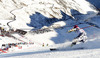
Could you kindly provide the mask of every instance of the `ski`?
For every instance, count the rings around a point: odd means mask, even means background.
[[[75,48],[72,50],[77,50],[86,49],[84,47],[78,47],[80,48]]]
[[[56,51],[60,49],[54,48],[50,48],[50,51]]]
[[[82,49],[86,49],[84,47],[72,48],[71,49],[68,49],[68,50],[82,50]],[[58,48],[50,48],[50,51],[58,51],[63,49],[58,49]],[[66,50],[67,50],[67,49]]]

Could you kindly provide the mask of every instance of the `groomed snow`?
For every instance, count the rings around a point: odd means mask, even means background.
[[[10,27],[14,28],[15,29],[28,29],[27,34],[23,35],[26,37],[21,37],[21,35],[17,34],[12,34],[19,39],[20,39],[26,42],[28,42],[30,41],[35,43],[31,45],[22,45],[22,49],[18,49],[17,47],[14,47],[7,52],[9,53],[2,53],[0,54],[0,58],[42,58],[40,57],[47,58],[99,58],[100,56],[100,44],[99,46],[100,39],[100,35],[99,37],[100,32],[100,28],[94,27],[85,28],[84,30],[86,31],[88,38],[87,42],[85,43],[81,43],[74,46],[72,48],[68,46],[70,45],[73,38],[77,36],[78,35],[73,32],[71,33],[67,33],[68,30],[74,27],[73,26],[73,25],[78,24],[79,27],[81,28],[86,27],[91,25],[85,23],[84,22],[84,20],[75,21],[74,19],[70,19],[66,21],[61,21],[53,23],[49,26],[44,26],[42,27],[48,28],[53,31],[51,31],[37,34],[33,34],[29,32],[29,30],[34,29],[32,30],[36,29],[33,27],[29,27],[27,24],[31,23],[31,19],[30,16],[36,14],[36,12],[37,12],[48,18],[58,18],[58,19],[62,18],[62,16],[61,11],[62,11],[66,14],[72,17],[73,17],[70,11],[73,9],[78,11],[78,12],[82,14],[86,14],[88,18],[92,17],[94,17],[86,22],[90,22],[96,24],[96,26],[100,27],[100,16],[95,16],[97,13],[97,11],[89,6],[92,6],[87,2],[84,0],[47,0],[28,0],[30,1],[24,0],[1,0],[0,3],[0,9],[1,7],[0,16],[0,21],[1,25],[0,26],[6,28],[8,30],[7,22],[14,20],[13,22],[9,23]],[[0,46],[5,43],[17,43],[21,41],[17,40],[16,40],[12,38],[6,37],[1,37],[0,35]],[[50,51],[49,48],[57,48],[60,50],[58,51]],[[53,27],[53,26],[57,27],[61,26],[62,28],[55,29],[51,27]],[[80,24],[78,23],[84,23],[84,24]],[[85,48],[83,49],[78,49],[80,48]],[[37,17],[34,18],[37,19]],[[84,18],[83,16],[82,18]],[[40,22],[42,22],[41,20]]]

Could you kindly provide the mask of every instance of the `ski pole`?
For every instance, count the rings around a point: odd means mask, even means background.
[[[90,26],[79,28],[82,29],[88,28],[94,26],[96,25],[92,25]]]
[[[96,26],[94,25],[90,25],[92,26],[88,26],[80,28],[81,29],[90,28],[88,27]],[[69,33],[76,30],[77,29],[71,29],[70,31],[69,29],[67,33]],[[78,28],[77,30],[79,30]]]

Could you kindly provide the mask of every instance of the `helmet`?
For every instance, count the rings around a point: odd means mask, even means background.
[[[75,25],[74,28],[77,28],[79,26]]]

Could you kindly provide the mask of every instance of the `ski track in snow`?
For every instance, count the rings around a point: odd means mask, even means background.
[[[47,58],[45,57],[51,58],[49,57],[58,58],[67,58],[65,57],[71,58],[75,58],[79,57],[84,58],[84,57],[88,58],[99,57],[100,53],[100,52],[97,51],[100,51],[100,49],[92,49],[90,50],[76,50],[72,51],[74,50],[68,51],[63,50],[65,51],[52,51],[54,52],[48,51],[44,51],[30,52],[18,53],[14,53],[2,55],[0,55],[0,57],[4,57],[13,58],[21,58],[19,57],[23,58],[21,57],[28,58],[26,57],[30,58],[32,57],[35,58],[41,58],[39,57]]]
[[[63,57],[64,58],[68,57],[71,58],[75,58],[79,57],[84,58],[84,57],[88,58],[91,57],[91,58],[95,57],[99,57],[100,53],[99,55],[100,51],[99,53],[100,49],[99,50],[100,46],[98,43],[99,47],[98,48],[96,47],[92,47],[96,45],[97,47],[97,43],[100,42],[100,41],[96,40],[99,41],[97,42],[94,40],[90,40],[93,42],[95,42],[94,45],[90,45],[93,43],[86,42],[86,43],[87,44],[83,44],[83,48],[84,46],[85,45],[85,48],[87,49],[76,49],[79,48],[80,45],[82,48],[82,44],[77,45],[72,48],[73,49],[68,49],[68,50],[64,47],[66,46],[67,48],[68,45],[64,45],[67,43],[54,45],[56,47],[60,47],[58,46],[62,47],[62,49],[60,48],[62,50],[54,51],[50,51],[48,47],[43,47],[38,50],[39,49],[34,50],[33,48],[33,50],[29,50],[23,51],[23,50],[20,52],[13,52],[5,54],[1,54],[0,57],[1,58],[2,57],[13,58],[17,58],[21,57],[22,58],[22,57],[27,58],[27,57],[29,58],[33,57],[33,56],[37,58],[42,57],[47,58],[45,57],[50,57],[48,58],[52,57],[57,58],[55,57],[59,58]],[[87,45],[88,43],[91,47],[88,48]],[[27,56],[31,56],[29,57]]]

